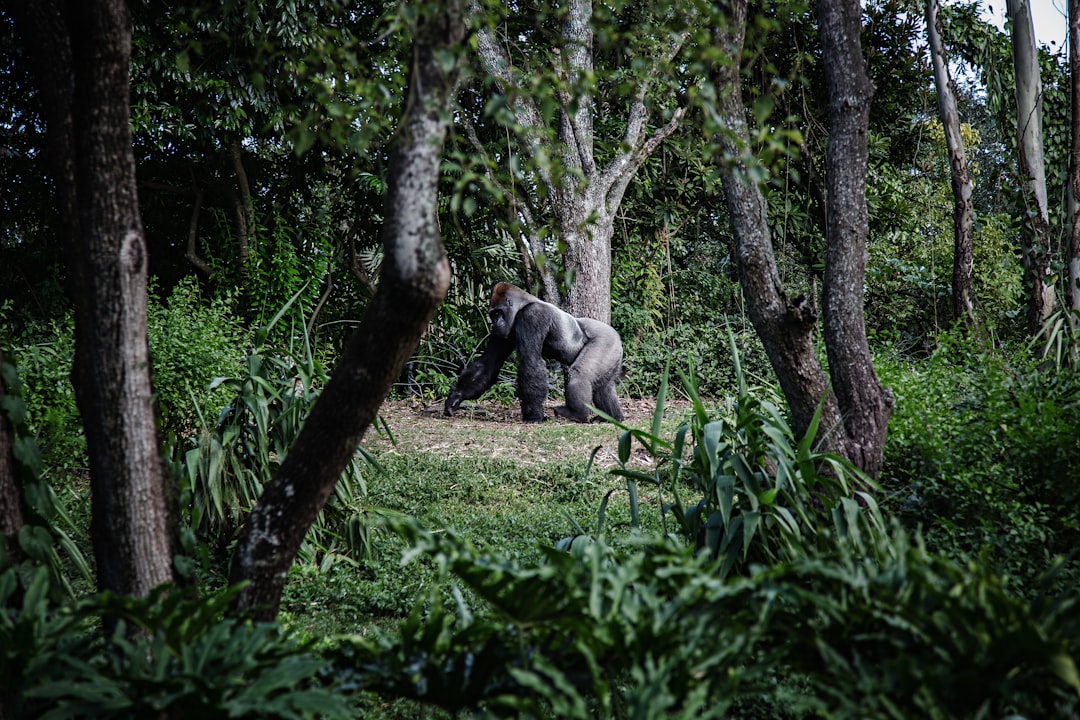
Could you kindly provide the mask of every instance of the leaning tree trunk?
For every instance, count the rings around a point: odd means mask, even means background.
[[[167,497],[152,404],[147,333],[147,251],[138,206],[129,112],[130,19],[124,0],[99,0],[76,3],[35,0],[15,4],[16,26],[23,31],[42,93],[55,184],[67,243],[75,317],[75,358],[72,376],[86,437],[91,476],[92,534],[100,590],[143,596],[155,586],[173,580],[171,537]]]
[[[1071,147],[1069,171],[1068,193],[1069,232],[1067,306],[1070,310],[1080,312],[1080,0],[1069,0],[1069,54],[1071,89]]]
[[[720,167],[727,206],[735,241],[735,252],[740,282],[750,318],[762,342],[792,413],[794,431],[799,438],[805,435],[820,404],[822,409],[819,437],[830,451],[843,454],[843,433],[835,431],[840,427],[840,416],[836,402],[814,350],[813,339],[817,316],[813,301],[805,296],[789,299],[784,292],[774,255],[767,218],[767,202],[749,170],[750,135],[740,88],[740,67],[747,17],[747,0],[733,0],[728,7],[727,25],[716,29],[715,43],[724,58],[731,59],[718,69],[716,80],[717,110],[724,129],[717,138],[722,156]]]
[[[949,161],[954,203],[954,245],[952,291],[953,318],[970,328],[976,325],[973,297],[973,246],[974,224],[973,189],[967,166],[956,101],[955,84],[950,74],[942,38],[940,14],[940,0],[927,0],[927,30],[937,94],[939,114],[944,127]]]
[[[861,11],[859,0],[818,0],[817,9],[828,99],[829,135],[826,153],[827,213],[827,245],[823,295],[824,329],[831,381],[843,417],[847,458],[875,479],[881,471],[887,425],[894,403],[891,391],[882,387],[872,366],[864,320],[863,295],[867,255],[866,242],[868,226],[865,184],[868,160],[868,127],[872,86],[867,74],[860,41]]]
[[[1040,72],[1029,0],[1007,0],[1006,4],[1012,27],[1012,46],[1016,81],[1018,170],[1022,185],[1027,218],[1022,235],[1022,251],[1025,285],[1028,296],[1028,328],[1033,334],[1039,330],[1054,310],[1055,302],[1053,284],[1049,282],[1051,258],[1049,239],[1049,220],[1042,133],[1042,109]]]
[[[449,267],[439,236],[436,210],[440,155],[449,124],[451,95],[459,68],[444,73],[444,58],[463,55],[464,24],[460,5],[452,0],[442,8],[431,8],[421,15],[415,30],[409,96],[390,167],[383,237],[385,255],[379,287],[358,329],[284,462],[253,510],[232,558],[231,582],[250,581],[235,601],[235,609],[261,619],[272,619],[277,613],[287,574],[303,538],[330,495],[395,379],[401,372],[447,292],[450,280]]]
[[[528,153],[558,158],[562,170],[554,174],[540,163],[534,182],[501,189],[520,214],[532,263],[537,264],[540,257],[548,259],[540,266],[543,298],[574,314],[609,322],[611,307],[611,244],[617,212],[632,176],[659,144],[676,130],[686,107],[677,107],[666,124],[648,133],[650,111],[646,99],[653,75],[679,52],[686,38],[685,32],[672,39],[665,53],[654,59],[653,72],[646,75],[629,102],[623,139],[604,167],[595,162],[593,120],[595,105],[592,95],[581,90],[583,79],[593,75],[592,0],[569,0],[555,61],[564,84],[552,134],[546,131],[543,114],[530,97],[518,87],[521,73],[489,26],[483,23],[477,33],[477,57],[484,72],[495,79],[499,91],[507,98],[521,132],[520,141]],[[557,248],[542,230],[545,226],[555,229],[555,239],[565,247],[560,264],[553,255]],[[558,279],[560,266],[574,279],[563,294]],[[465,129],[477,152],[485,152],[473,127]],[[483,16],[482,3],[471,0],[468,8],[475,19]],[[536,194],[518,198],[519,194],[532,191]],[[543,140],[554,134],[555,142]],[[499,188],[497,180],[489,174],[489,178]]]

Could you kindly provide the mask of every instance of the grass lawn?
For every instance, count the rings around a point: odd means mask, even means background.
[[[453,419],[442,416],[440,407],[426,407],[410,400],[386,402],[381,411],[380,433],[371,432],[363,443],[382,469],[371,468],[365,477],[371,513],[387,510],[414,516],[432,528],[452,528],[466,535],[479,548],[492,547],[525,561],[539,556],[538,548],[582,532],[595,533],[602,501],[610,494],[605,514],[604,530],[617,536],[631,532],[631,518],[625,480],[607,471],[618,466],[618,444],[623,431],[605,422],[582,424],[552,418],[540,424],[521,423],[518,406],[504,406],[489,402],[467,405]],[[282,622],[317,635],[363,633],[372,627],[389,625],[404,617],[430,586],[436,570],[420,561],[402,565],[403,543],[388,533],[374,533],[370,556],[358,563],[339,561],[318,567],[296,565],[282,602]],[[642,527],[660,529],[662,501],[655,488],[638,486]],[[649,428],[655,404],[652,399],[623,403],[628,427]],[[678,401],[668,404],[663,426],[668,437],[685,417],[687,403]],[[651,457],[636,443],[628,465],[642,471],[653,467]]]

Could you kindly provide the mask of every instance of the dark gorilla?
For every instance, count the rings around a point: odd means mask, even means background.
[[[581,422],[589,421],[588,404],[619,420],[624,417],[614,388],[621,372],[622,348],[619,333],[607,324],[588,318],[577,318],[509,283],[498,283],[490,301],[491,334],[484,353],[465,368],[445,401],[444,412],[451,416],[463,400],[477,398],[494,384],[501,366],[516,348],[518,355],[517,393],[521,403],[523,421],[537,423],[544,419],[543,404],[548,393],[546,359],[556,360],[567,367],[566,405],[554,408],[558,415]]]

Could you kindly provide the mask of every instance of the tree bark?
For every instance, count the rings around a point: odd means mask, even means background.
[[[6,412],[0,406],[0,531],[4,538],[9,554],[17,545],[15,540],[19,531],[25,523],[21,484],[16,467],[14,452],[14,428]],[[0,376],[0,405],[2,405],[5,393],[5,382]],[[0,373],[4,364],[2,348],[0,349]]]
[[[251,293],[251,253],[255,237],[255,221],[253,200],[247,175],[243,162],[242,149],[238,141],[232,143],[229,148],[229,155],[237,181],[238,196],[233,200],[238,242],[238,260],[240,280],[242,291],[246,294]]]
[[[868,230],[865,184],[868,161],[869,110],[873,89],[867,74],[860,41],[861,9],[858,0],[818,0],[817,9],[828,99],[829,133],[826,155],[827,212],[827,245],[823,295],[824,332],[832,385],[843,417],[847,458],[875,479],[881,471],[887,426],[894,402],[891,391],[882,387],[872,366],[864,320],[863,294],[867,256],[866,241]]]
[[[651,115],[645,101],[651,81],[642,81],[627,110],[626,127],[620,146],[606,165],[598,168],[594,159],[593,96],[580,90],[582,77],[593,71],[592,0],[569,0],[559,48],[554,61],[565,84],[561,97],[554,142],[544,140],[548,135],[541,112],[527,94],[519,91],[516,71],[507,52],[486,24],[477,33],[477,56],[483,71],[495,79],[499,92],[507,97],[519,128],[519,137],[527,153],[559,158],[561,169],[555,174],[541,167],[532,186],[518,185],[506,195],[534,191],[543,197],[522,197],[515,203],[525,226],[534,269],[541,278],[544,298],[573,314],[609,322],[611,306],[611,244],[617,212],[628,185],[636,171],[663,140],[676,130],[686,108],[678,107],[665,125],[649,133],[646,126]],[[675,57],[685,40],[685,33],[673,40],[665,54],[655,60],[654,70]],[[560,266],[571,279],[565,292],[561,292],[556,254],[560,243],[564,248]],[[473,17],[481,17],[482,9],[478,0],[471,0],[468,6]],[[539,231],[545,226],[554,227],[554,242]],[[481,149],[473,132],[474,146]]]
[[[1080,312],[1080,0],[1069,0],[1069,55],[1071,90],[1071,145],[1068,188],[1069,237],[1068,264],[1067,307],[1073,311]]]
[[[750,318],[762,342],[792,413],[793,429],[799,438],[805,435],[820,404],[822,409],[819,438],[832,451],[842,455],[844,451],[839,410],[814,350],[813,338],[817,317],[813,301],[805,296],[789,299],[785,294],[775,259],[767,218],[767,201],[749,171],[750,134],[741,93],[740,71],[747,17],[747,0],[733,0],[728,7],[727,25],[716,28],[715,43],[730,61],[721,66],[716,73],[717,109],[724,127],[717,139],[722,155],[720,167],[728,212],[731,220],[739,278]]]
[[[1022,253],[1025,284],[1028,295],[1028,325],[1030,333],[1037,333],[1055,308],[1054,286],[1049,282],[1051,255],[1049,240],[1049,220],[1043,149],[1041,83],[1036,44],[1029,0],[1007,0],[1006,4],[1012,27],[1012,45],[1016,84],[1018,169],[1023,190],[1028,221],[1024,224]]]
[[[72,377],[86,436],[91,475],[93,541],[100,589],[142,597],[156,586],[174,579],[168,503],[152,405],[146,319],[147,287],[146,244],[138,208],[134,160],[129,121],[130,18],[123,0],[99,0],[69,4],[55,0],[14,3],[14,18],[26,42],[42,94],[53,174],[67,244],[75,318],[75,358]]]
[[[207,262],[202,259],[198,252],[198,231],[204,194],[203,189],[193,182],[192,192],[194,196],[192,212],[190,221],[185,255],[185,259],[204,277],[209,277],[212,273],[212,269]]]
[[[461,57],[465,28],[461,5],[451,0],[443,8],[422,10],[415,29],[409,95],[390,166],[383,238],[385,253],[378,289],[355,335],[285,460],[253,510],[232,558],[231,581],[251,580],[235,601],[234,610],[265,620],[276,617],[287,575],[304,535],[324,505],[384,399],[447,293],[450,279],[449,266],[439,236],[436,209],[441,150],[449,127],[450,103],[459,67],[445,74],[439,61],[449,56]]]
[[[974,222],[973,189],[967,166],[956,101],[955,83],[951,77],[943,44],[940,14],[940,0],[927,0],[927,32],[937,93],[939,114],[944,127],[954,201],[954,245],[952,291],[953,318],[970,328],[976,325],[973,296],[973,254]]]

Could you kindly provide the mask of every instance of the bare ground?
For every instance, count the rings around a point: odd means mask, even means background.
[[[369,431],[362,445],[374,455],[435,453],[447,457],[481,457],[513,461],[528,465],[545,464],[562,461],[586,463],[593,448],[600,447],[594,462],[601,468],[617,465],[618,442],[624,430],[605,422],[577,423],[554,416],[554,407],[562,401],[553,397],[545,405],[546,419],[543,423],[529,424],[521,422],[519,405],[505,405],[490,401],[467,403],[452,417],[443,416],[441,401],[430,405],[418,399],[387,400],[380,409],[379,432]],[[655,406],[654,398],[636,399],[620,398],[627,427],[646,429],[650,427]],[[665,430],[683,416],[688,406],[685,401],[669,401],[666,407]],[[642,464],[650,461],[636,443],[634,459]]]

